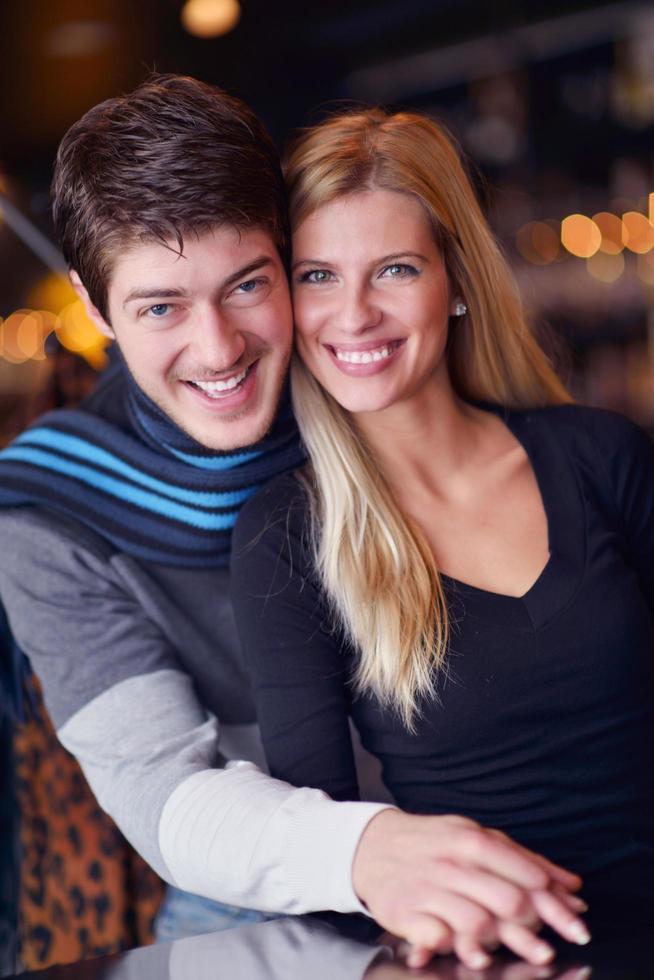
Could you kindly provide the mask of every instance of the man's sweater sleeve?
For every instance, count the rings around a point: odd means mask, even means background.
[[[3,557],[0,572],[0,593],[15,637],[43,685],[45,700],[63,745],[77,757],[101,806],[110,814],[126,837],[162,877],[182,888],[227,903],[293,914],[328,908],[346,912],[362,910],[351,885],[351,865],[361,832],[383,805],[333,802],[318,790],[296,788],[265,775],[250,763],[223,760],[218,753],[219,723],[199,703],[192,679],[182,668],[173,649],[129,589],[120,564],[96,537],[77,533],[77,527],[45,513],[29,508],[0,512],[0,541]]]

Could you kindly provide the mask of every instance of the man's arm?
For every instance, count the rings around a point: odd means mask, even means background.
[[[219,753],[220,724],[200,705],[192,679],[182,668],[173,649],[136,597],[130,560],[114,554],[99,539],[50,514],[26,509],[0,512],[0,541],[3,552],[0,591],[15,636],[42,682],[47,706],[64,745],[77,757],[101,806],[110,814],[126,837],[165,880],[216,900],[270,910],[297,913],[327,908],[350,912],[362,909],[351,884],[351,864],[363,827],[383,807],[373,804],[336,804],[318,791],[298,789],[271,779],[247,763],[226,769]]]

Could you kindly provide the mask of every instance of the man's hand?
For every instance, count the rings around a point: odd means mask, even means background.
[[[502,943],[526,961],[538,965],[550,962],[555,952],[535,934],[544,922],[571,942],[586,944],[590,938],[585,925],[576,913],[585,909],[585,903],[573,894],[581,885],[581,878],[518,845],[501,832],[483,828],[470,819],[456,816],[414,816],[389,808],[373,818],[362,835],[353,864],[352,880],[355,891],[377,922],[392,933],[406,940],[413,948],[408,960],[411,966],[423,966],[433,953],[454,951],[470,969],[483,969],[491,962],[486,949]]]

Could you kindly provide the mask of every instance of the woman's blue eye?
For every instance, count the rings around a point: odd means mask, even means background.
[[[382,271],[381,275],[384,276],[388,274],[388,278],[398,278],[411,277],[418,274],[418,270],[414,267],[408,264],[402,263],[395,263],[385,267]]]
[[[322,284],[331,280],[331,274],[328,270],[320,269],[315,269],[313,270],[308,270],[300,275],[299,281],[302,283],[309,282],[309,283]]]

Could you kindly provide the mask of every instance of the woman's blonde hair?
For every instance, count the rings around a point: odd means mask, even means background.
[[[314,211],[339,197],[369,189],[384,189],[412,195],[422,204],[443,255],[453,294],[462,297],[468,312],[451,327],[447,350],[449,374],[455,391],[465,400],[497,403],[516,410],[567,402],[571,399],[527,326],[516,284],[483,215],[455,147],[441,127],[424,116],[404,112],[393,114],[374,108],[338,116],[303,132],[290,149],[285,168],[293,229]],[[385,705],[393,706],[411,731],[422,697],[436,695],[438,669],[443,668],[448,639],[447,605],[435,560],[422,532],[402,513],[371,453],[346,411],[319,385],[296,356],[292,366],[292,390],[296,416],[312,462],[310,489],[313,536],[317,569],[337,619],[360,654],[354,680],[357,691],[372,691]]]

